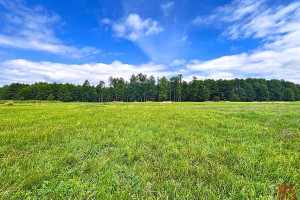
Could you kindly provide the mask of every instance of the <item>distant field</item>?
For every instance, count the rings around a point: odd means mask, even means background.
[[[57,199],[61,198],[80,199],[229,199],[271,199],[271,185],[274,184],[274,196],[277,200],[277,185],[294,183],[297,196],[300,196],[300,103],[216,103],[208,102],[206,103],[173,103],[169,104],[153,103],[114,103],[108,104],[86,103],[16,103],[12,105],[0,104],[0,199]]]

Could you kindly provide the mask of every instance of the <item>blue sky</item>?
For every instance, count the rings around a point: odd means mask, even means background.
[[[85,79],[89,79],[92,84],[96,84],[101,80],[106,80],[111,76],[129,78],[131,74],[140,72],[157,76],[170,76],[181,74],[188,81],[195,75],[199,79],[226,79],[255,77],[284,79],[300,83],[300,1],[272,0],[241,0],[237,1],[207,0],[200,1],[190,0],[173,1],[145,0],[54,0],[48,1],[26,0],[0,0],[0,86],[14,82],[32,83],[40,81],[82,84]]]

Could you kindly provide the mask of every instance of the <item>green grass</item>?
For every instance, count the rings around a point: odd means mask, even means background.
[[[271,199],[270,185],[274,184],[274,199],[277,195],[277,184],[297,184],[294,189],[300,196],[300,146],[300,103],[214,103],[174,103],[170,104],[152,103],[124,103],[108,104],[86,103],[15,103],[11,106],[0,104],[0,199],[59,199],[63,198],[76,199],[217,199]],[[286,132],[294,132],[289,136],[282,136],[284,129],[290,129]]]

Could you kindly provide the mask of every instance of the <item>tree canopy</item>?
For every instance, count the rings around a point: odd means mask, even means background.
[[[169,79],[165,77],[157,78],[140,73],[136,75],[133,74],[127,82],[121,77],[118,78],[110,77],[108,87],[102,79],[97,86],[92,86],[87,79],[82,85],[39,82],[31,85],[18,83],[14,83],[0,87],[0,100],[56,100],[66,102],[74,101],[89,102],[99,102],[122,101],[130,102],[137,101],[141,102],[150,101],[193,101],[197,102],[210,101],[242,101],[246,102],[257,101],[300,101],[300,85],[288,81],[280,80],[269,80],[253,78],[244,79],[222,80],[214,80],[210,79],[204,80],[198,80],[195,76],[190,82],[184,81],[181,74],[174,76]]]

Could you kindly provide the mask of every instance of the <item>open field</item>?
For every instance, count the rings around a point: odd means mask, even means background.
[[[149,199],[271,199],[270,185],[274,184],[274,199],[277,193],[277,185],[294,183],[297,196],[300,195],[300,102],[288,103],[177,103],[165,104],[151,103],[117,103],[113,104],[81,103],[16,103],[11,106],[0,104],[0,199],[23,199],[27,198],[46,199],[70,198],[75,199],[128,199],[132,198]]]

